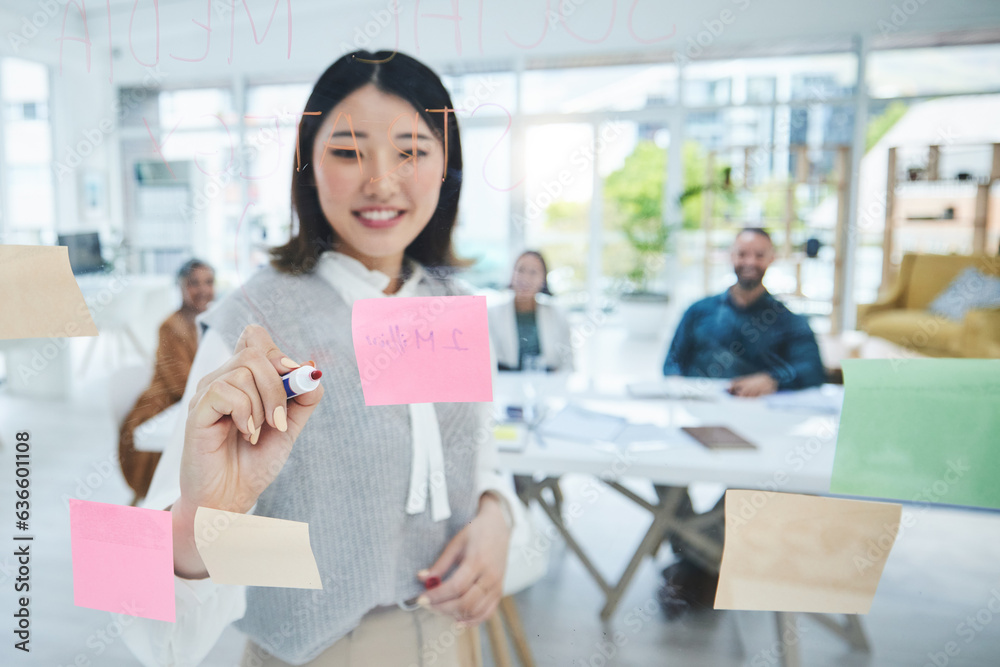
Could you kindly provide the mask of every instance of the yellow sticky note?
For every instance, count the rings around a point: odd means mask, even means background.
[[[13,339],[88,336],[97,336],[98,332],[78,284],[74,278],[65,246],[34,246],[0,245],[0,314],[0,339]]]
[[[307,523],[235,513],[202,507],[198,507],[195,518],[195,543],[213,582],[221,584],[316,589],[322,589],[322,583],[311,547]]]
[[[714,608],[726,609],[860,614],[868,613],[886,561],[899,529],[902,505],[760,491],[728,490],[725,499],[726,517],[725,544]]]
[[[498,425],[494,427],[494,436],[497,441],[516,441],[519,437],[518,429],[512,425]]]

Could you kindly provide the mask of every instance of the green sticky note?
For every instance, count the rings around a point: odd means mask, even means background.
[[[843,361],[845,392],[830,492],[912,501],[1000,508],[1000,484],[996,483],[1000,466],[1000,360],[958,359],[893,359],[885,360],[847,360]]]

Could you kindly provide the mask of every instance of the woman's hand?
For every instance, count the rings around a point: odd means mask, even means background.
[[[507,560],[510,532],[498,499],[487,493],[481,497],[478,515],[450,541],[436,562],[428,569],[417,574],[421,582],[433,577],[441,578],[458,562],[458,568],[438,586],[429,590],[418,599],[418,603],[431,609],[451,616],[461,623],[475,625],[485,620],[493,613],[502,597],[502,588]]]
[[[250,324],[244,330],[236,346],[234,355],[221,367],[200,380],[197,392],[189,404],[180,474],[181,497],[171,508],[174,517],[175,569],[178,574],[192,578],[204,577],[207,573],[194,545],[193,527],[194,515],[199,506],[241,513],[249,511],[262,493],[278,475],[288,458],[294,442],[324,394],[323,387],[287,400],[280,376],[296,366],[276,346],[264,328]]]

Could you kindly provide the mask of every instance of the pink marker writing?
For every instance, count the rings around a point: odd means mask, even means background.
[[[291,398],[304,393],[315,390],[319,385],[322,372],[309,366],[301,366],[282,376],[281,375],[287,398]]]

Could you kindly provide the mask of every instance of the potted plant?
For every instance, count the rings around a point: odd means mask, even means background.
[[[609,207],[609,221],[621,231],[629,250],[628,267],[620,277],[615,290],[618,294],[618,308],[623,324],[633,337],[653,337],[663,330],[667,313],[668,294],[653,288],[654,281],[663,266],[670,233],[663,219],[663,198],[666,161],[666,152],[650,140],[639,141],[631,155],[626,158],[622,167],[609,175],[605,180],[604,195]]]

